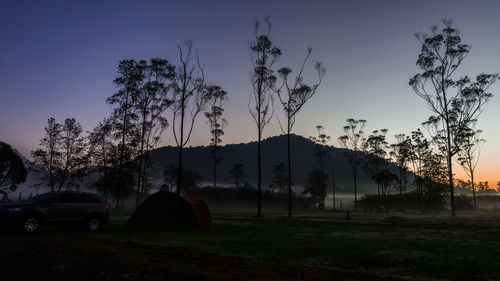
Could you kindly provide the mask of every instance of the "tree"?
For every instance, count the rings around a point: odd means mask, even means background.
[[[424,212],[423,204],[423,200],[424,174],[423,176],[425,162],[429,155],[432,154],[429,141],[426,139],[420,129],[415,130],[417,131],[412,131],[411,136],[411,147],[409,160],[411,164],[411,168],[413,172],[416,176],[415,181],[417,188],[418,199],[421,211]]]
[[[445,157],[440,153],[435,153],[431,150],[428,150],[426,154],[424,154],[422,167],[421,174],[421,179],[423,187],[423,196],[425,199],[425,203],[423,207],[423,211],[426,211],[432,208],[439,208],[443,203],[443,198],[442,194],[446,193],[447,188],[446,184],[447,180],[447,166],[445,162]]]
[[[306,63],[312,51],[312,48],[308,48],[307,54],[295,77],[291,78],[292,69],[287,67],[283,67],[278,70],[279,76],[281,81],[277,83],[275,79],[271,79],[271,89],[276,93],[281,104],[282,104],[286,119],[286,128],[284,128],[280,121],[280,127],[282,132],[287,135],[287,152],[288,174],[289,181],[288,182],[288,201],[289,205],[288,212],[288,216],[292,217],[292,187],[291,146],[290,139],[291,131],[295,123],[296,115],[308,100],[314,95],[324,76],[326,71],[326,69],[322,67],[320,62],[316,63],[315,68],[318,74],[318,82],[311,87],[303,82],[303,71]]]
[[[362,144],[362,147],[366,161],[364,161],[365,165],[365,169],[377,185],[377,194],[380,195],[382,182],[379,180],[383,178],[378,175],[382,170],[386,168],[387,164],[387,148],[388,144],[386,140],[387,129],[382,129],[380,130],[374,130]]]
[[[326,148],[327,143],[330,139],[330,136],[327,136],[324,132],[324,127],[318,124],[316,127],[318,133],[318,137],[310,137],[311,140],[315,142],[315,154],[314,154],[318,161],[319,167],[311,172],[308,181],[306,185],[305,192],[310,194],[316,200],[316,204],[319,209],[324,209],[324,199],[326,195],[326,182],[328,178],[325,172],[326,161],[330,157],[329,152]]]
[[[319,170],[321,170],[324,174],[324,170],[326,165],[326,161],[329,157],[329,152],[325,147],[331,138],[331,137],[325,134],[324,131],[324,127],[321,125],[317,125],[316,127],[318,135],[317,138],[313,136],[309,137],[314,143],[315,141],[315,156],[318,161],[319,166]]]
[[[360,151],[364,134],[363,129],[366,123],[366,120],[356,120],[351,118],[346,120],[347,125],[343,127],[345,135],[339,137],[339,140],[345,149],[345,155],[348,160],[351,167],[353,178],[354,179],[355,211],[357,211],[358,204],[357,195],[357,170],[358,166],[362,163],[362,155]]]
[[[380,185],[380,189],[381,193],[383,196],[385,201],[392,191],[396,186],[396,182],[397,183],[399,179],[397,175],[393,174],[392,172],[387,169],[381,169],[375,176],[375,181]]]
[[[492,83],[498,79],[498,74],[481,74],[477,76],[475,82],[471,82],[470,78],[466,76],[459,78],[455,78],[455,73],[470,50],[470,46],[461,42],[458,30],[452,26],[452,22],[448,20],[443,20],[444,26],[440,33],[437,26],[431,27],[431,34],[417,33],[416,37],[422,45],[420,53],[416,63],[422,71],[410,79],[409,84],[417,95],[423,99],[434,114],[425,123],[439,148],[445,157],[448,171],[448,183],[452,216],[455,216],[452,159],[460,150],[463,144],[463,131],[469,127],[470,123],[475,121],[481,112],[485,104],[493,95],[486,91]]]
[[[11,146],[1,141],[0,142],[0,193],[5,198],[7,197],[9,192],[13,192],[17,189],[17,185],[25,182],[27,175],[27,171],[25,167],[22,159],[16,153]]]
[[[213,160],[213,187],[216,188],[217,174],[217,167],[219,163],[223,160],[222,153],[222,148],[218,148],[218,144],[222,142],[221,138],[224,134],[224,129],[227,124],[227,120],[222,117],[224,110],[223,106],[227,100],[227,93],[218,86],[210,86],[207,90],[207,98],[209,105],[209,110],[205,114],[210,131],[210,133],[212,136],[210,144],[212,147],[209,157]]]
[[[108,201],[110,188],[102,179],[107,177],[111,161],[111,152],[115,150],[116,148],[113,143],[112,134],[112,124],[110,119],[105,119],[98,124],[88,136],[89,142],[89,154],[93,169],[98,173],[98,180],[93,184],[103,196],[106,202]]]
[[[31,151],[31,154],[35,165],[41,173],[41,183],[37,184],[39,187],[42,183],[46,183],[50,187],[51,191],[55,191],[57,180],[57,175],[61,167],[62,162],[60,148],[62,136],[61,137],[62,127],[54,118],[49,118],[47,126],[45,128],[45,136],[40,141],[41,148]]]
[[[481,145],[486,141],[480,137],[481,130],[475,130],[475,123],[471,123],[472,127],[462,133],[465,135],[463,136],[464,142],[462,149],[458,153],[458,161],[470,179],[471,188],[473,193],[474,208],[477,208],[476,195],[475,191],[474,178],[474,174],[479,161]]]
[[[285,192],[285,188],[288,184],[287,170],[283,161],[278,164],[273,166],[273,173],[272,182],[270,186],[269,187],[271,191],[276,192],[280,195],[281,195]]]
[[[207,103],[206,88],[204,80],[204,69],[199,60],[198,54],[196,54],[196,63],[193,62],[193,50],[192,41],[188,41],[178,46],[179,52],[179,65],[176,67],[172,85],[174,90],[174,95],[172,99],[173,103],[171,109],[173,114],[172,129],[175,141],[178,148],[178,166],[177,187],[176,191],[179,195],[183,185],[183,150],[185,146],[189,142],[191,134],[193,130],[195,120],[198,114],[203,111]]]
[[[408,166],[410,160],[412,147],[411,146],[411,141],[410,137],[409,137],[404,134],[395,134],[396,143],[390,145],[391,149],[390,155],[392,156],[394,162],[397,166],[399,171],[399,175],[398,179],[400,196],[404,190],[406,193],[407,183],[407,172],[409,168]]]
[[[67,190],[79,189],[79,185],[78,181],[85,175],[88,165],[88,159],[86,154],[88,146],[86,142],[86,138],[82,135],[83,131],[82,126],[73,118],[66,118],[61,131],[62,136],[61,139],[61,166],[57,173],[57,190],[60,191],[64,188]]]
[[[281,54],[281,50],[273,45],[270,39],[271,23],[270,18],[266,16],[265,21],[267,25],[267,29],[264,33],[259,34],[260,21],[256,21],[255,26],[255,41],[249,44],[249,51],[252,64],[252,70],[250,75],[250,79],[253,90],[253,105],[251,100],[249,103],[249,111],[255,122],[257,127],[258,142],[257,153],[257,172],[258,176],[257,185],[258,189],[257,196],[257,217],[262,216],[261,210],[262,176],[262,146],[261,141],[264,128],[270,121],[273,114],[273,108],[272,99],[270,95],[270,85],[274,79],[272,67]]]
[[[186,169],[183,171],[184,185],[185,190],[190,190],[198,188],[200,184],[203,179],[196,170],[190,169]],[[178,169],[173,162],[171,165],[167,166],[163,172],[165,184],[164,184],[162,189],[169,190],[168,186],[173,186],[173,184],[177,182],[178,173]]]
[[[313,199],[318,209],[324,209],[324,202],[326,195],[326,185],[327,177],[325,173],[319,169],[316,169],[311,172],[307,181],[304,187],[304,193],[310,195]]]
[[[235,186],[236,188],[240,187],[240,183],[247,177],[244,172],[243,168],[243,164],[239,163],[235,163],[229,172],[229,177],[227,178],[231,179]]]
[[[143,60],[139,61],[136,65],[138,74],[140,73],[141,80],[138,85],[138,89],[135,93],[133,108],[139,119],[139,148],[137,160],[138,164],[136,199],[136,207],[141,202],[147,191],[148,184],[149,152],[158,144],[161,135],[168,125],[166,118],[162,116],[165,111],[172,103],[170,95],[169,96],[171,87],[170,82],[174,74],[174,67],[167,60],[161,59],[151,59],[149,63]]]
[[[129,175],[125,173],[134,172],[135,168],[131,161],[136,154],[139,136],[136,122],[139,118],[134,110],[134,104],[137,100],[138,94],[140,90],[140,85],[143,79],[143,73],[136,60],[123,60],[119,62],[118,71],[118,77],[113,80],[118,88],[118,92],[106,99],[107,103],[115,107],[111,119],[113,126],[113,137],[119,142],[116,147],[116,154],[113,154],[114,158],[114,167],[109,175],[113,180],[114,184],[112,186],[125,188],[114,192],[117,207],[122,199],[131,183]]]

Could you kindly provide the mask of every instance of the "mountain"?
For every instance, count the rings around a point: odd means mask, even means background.
[[[241,163],[250,183],[255,186],[257,182],[257,141],[239,144],[231,144],[224,146],[223,161],[218,165],[217,180],[222,184],[230,184],[228,178],[230,170],[235,163]],[[297,135],[291,135],[292,165],[292,179],[297,189],[301,190],[312,170],[318,168],[318,163],[314,155],[315,143],[308,139]],[[263,160],[262,164],[263,180],[262,178],[263,187],[267,188],[270,184],[273,176],[273,166],[283,161],[286,165],[286,153],[287,149],[286,142],[286,134],[265,139],[262,143]],[[330,157],[327,162],[326,169],[330,188],[331,182],[332,167],[335,171],[335,184],[338,191],[352,193],[354,189],[351,169],[347,160],[344,155],[345,149],[327,146]],[[183,151],[185,168],[196,170],[204,180],[205,184],[210,184],[212,177],[213,165],[209,158],[210,146],[198,146],[196,147],[188,147]],[[176,147],[166,146],[151,151],[152,167],[152,174],[157,178],[162,178],[162,171],[171,163],[177,164],[178,151]],[[377,193],[376,185],[365,172],[361,166],[358,171],[358,193]],[[396,174],[396,167],[390,163],[391,170]]]

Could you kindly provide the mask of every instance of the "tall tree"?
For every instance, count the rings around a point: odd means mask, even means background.
[[[422,45],[420,53],[416,63],[422,71],[410,79],[409,84],[418,96],[420,96],[435,115],[431,116],[426,123],[434,140],[445,157],[448,171],[448,186],[449,190],[452,216],[455,216],[452,159],[460,150],[463,144],[463,132],[471,122],[475,121],[483,109],[485,104],[493,95],[486,91],[492,83],[498,79],[498,74],[481,74],[476,77],[476,81],[472,83],[468,76],[457,78],[455,73],[470,50],[470,46],[462,42],[457,29],[452,26],[452,22],[448,20],[443,20],[444,26],[440,32],[436,26],[431,27],[431,34],[417,32],[416,37]]]
[[[62,126],[61,151],[61,166],[57,174],[57,188],[60,192],[63,188],[67,190],[79,189],[79,181],[86,173],[88,165],[87,149],[88,145],[84,136],[82,135],[83,131],[82,126],[73,118],[67,118]]]
[[[162,133],[168,124],[166,118],[162,115],[165,111],[172,103],[170,95],[170,81],[173,77],[174,73],[174,68],[167,60],[161,59],[151,59],[149,63],[143,60],[139,61],[137,65],[138,70],[141,74],[142,81],[139,81],[139,88],[134,99],[133,108],[139,119],[139,148],[137,160],[138,166],[136,196],[136,207],[139,204],[147,191],[147,185],[149,162],[149,152],[156,146],[160,139]]]
[[[89,154],[93,168],[98,174],[98,180],[94,184],[103,196],[106,202],[108,201],[110,191],[109,188],[111,187],[102,180],[108,176],[109,167],[111,164],[111,154],[114,149],[114,146],[112,136],[112,124],[110,119],[105,119],[98,124],[88,136],[89,142]]]
[[[8,197],[8,193],[15,191],[17,189],[17,185],[25,182],[28,173],[25,167],[22,159],[16,153],[11,146],[1,141],[0,142],[0,194],[2,194],[4,198]]]
[[[314,95],[324,76],[325,75],[326,69],[322,67],[320,62],[316,63],[315,68],[318,74],[318,82],[311,87],[303,82],[303,74],[304,68],[312,52],[312,48],[308,48],[307,54],[295,76],[291,78],[292,69],[288,67],[281,67],[278,71],[281,82],[274,81],[276,80],[271,78],[271,89],[276,93],[285,113],[286,124],[279,123],[282,132],[287,135],[287,152],[288,174],[289,181],[288,182],[288,216],[292,217],[292,181],[291,146],[290,137],[293,126],[294,126],[297,114],[308,100]]]
[[[138,142],[138,130],[136,122],[138,117],[134,109],[134,104],[137,100],[141,82],[143,79],[143,72],[141,68],[135,60],[123,60],[119,62],[118,71],[118,77],[113,81],[118,88],[118,92],[107,98],[106,102],[115,107],[111,118],[113,126],[113,136],[118,141],[116,155],[116,163],[110,174],[114,182],[113,186],[122,186],[128,190],[132,181],[128,173],[133,173],[135,170],[131,161],[136,154]],[[115,193],[116,197],[116,205],[120,206],[121,201],[126,194],[124,190]]]
[[[345,135],[339,137],[339,140],[345,149],[345,155],[351,167],[354,183],[354,193],[355,197],[354,201],[355,205],[355,212],[358,208],[357,191],[357,171],[363,160],[362,155],[360,151],[362,147],[363,137],[364,134],[363,129],[366,123],[366,120],[356,120],[351,118],[346,120],[347,125],[343,127]]]
[[[326,148],[326,146],[330,140],[332,138],[324,132],[325,127],[321,125],[317,125],[316,127],[318,135],[309,137],[314,143],[315,141],[315,151],[314,155],[318,161],[319,167],[318,167],[320,171],[324,173],[326,162],[329,158],[329,152]]]
[[[207,96],[209,108],[205,115],[212,136],[210,144],[212,147],[209,157],[213,160],[213,185],[216,189],[217,175],[217,167],[219,163],[223,160],[222,153],[222,148],[217,147],[222,141],[221,137],[224,135],[224,129],[228,122],[223,117],[224,108],[223,107],[227,99],[227,93],[218,86],[210,86],[207,90]]]
[[[411,147],[410,158],[409,158],[411,165],[410,165],[412,172],[416,175],[415,180],[415,184],[417,188],[417,194],[418,198],[419,206],[422,212],[424,211],[423,201],[424,185],[424,167],[425,161],[429,154],[431,154],[430,143],[424,136],[420,129],[415,130],[417,131],[412,131],[411,136]]]
[[[62,130],[62,126],[56,122],[55,118],[49,118],[47,125],[44,129],[45,131],[45,136],[40,141],[40,148],[30,152],[37,168],[41,173],[41,183],[37,184],[38,187],[43,183],[47,184],[50,187],[51,191],[55,191],[57,180],[57,175],[61,167],[62,160],[60,148],[62,136],[61,134]]]
[[[470,179],[471,187],[473,194],[474,208],[477,208],[476,194],[475,189],[474,177],[475,171],[479,161],[481,145],[486,141],[480,137],[481,130],[475,130],[475,123],[471,123],[472,127],[465,131],[463,136],[464,140],[464,144],[462,148],[458,153],[458,161]]]
[[[328,177],[325,171],[326,163],[330,156],[326,146],[329,141],[331,137],[325,134],[323,125],[317,125],[316,127],[318,135],[316,136],[311,136],[310,139],[315,142],[315,151],[314,155],[318,161],[318,168],[312,171],[305,186],[305,193],[309,193],[315,201],[318,209],[324,209],[324,201],[326,194],[326,188]]]
[[[281,50],[273,45],[270,38],[271,24],[270,18],[266,16],[265,20],[267,28],[263,33],[259,33],[260,22],[256,20],[255,27],[255,41],[249,44],[249,51],[253,69],[250,74],[250,79],[253,90],[253,99],[249,103],[249,111],[255,122],[257,127],[258,142],[257,151],[257,172],[258,176],[257,185],[258,189],[257,196],[257,217],[262,216],[261,208],[262,178],[262,145],[261,141],[264,128],[270,121],[273,114],[273,108],[272,99],[270,95],[270,85],[275,78],[272,69],[276,61],[281,54]]]
[[[409,137],[404,134],[395,134],[396,143],[390,145],[391,149],[390,156],[392,157],[393,161],[397,166],[399,171],[398,181],[399,185],[399,190],[400,194],[406,192],[407,186],[407,173],[412,150],[410,137]]]
[[[172,85],[174,90],[173,103],[171,107],[173,114],[172,128],[175,141],[178,148],[178,166],[177,187],[176,191],[179,195],[183,185],[183,150],[185,146],[189,142],[191,134],[193,130],[195,120],[198,114],[204,110],[207,102],[206,93],[206,88],[204,78],[204,69],[199,60],[198,53],[193,59],[193,48],[192,41],[188,41],[178,46],[179,52],[179,65],[176,67]]]
[[[385,178],[378,175],[387,167],[387,148],[388,144],[386,140],[387,129],[382,129],[380,130],[375,130],[370,134],[366,140],[362,142],[362,149],[364,153],[365,159],[364,163],[365,169],[377,185],[377,194],[380,195],[381,193],[382,182],[380,180]]]

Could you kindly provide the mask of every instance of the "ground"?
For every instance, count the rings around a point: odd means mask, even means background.
[[[276,215],[268,215],[262,219],[230,215],[214,216],[214,228],[208,231],[149,232],[122,230],[127,217],[113,217],[105,229],[96,233],[54,228],[47,228],[36,234],[28,234],[10,231],[0,233],[0,280],[500,280],[500,212],[472,212],[459,214],[458,218],[451,218],[446,213],[426,215],[412,214],[351,214],[351,220],[346,220],[344,214],[315,213],[301,214],[292,219]]]
[[[60,230],[50,230],[35,234],[3,233],[0,242],[3,260],[0,266],[1,270],[0,280],[161,280],[298,280],[398,280],[391,278],[382,278],[372,274],[337,270],[307,266],[288,265],[272,262],[264,262],[246,258],[235,257],[219,254],[213,254],[173,247],[109,240],[95,239],[76,231]]]

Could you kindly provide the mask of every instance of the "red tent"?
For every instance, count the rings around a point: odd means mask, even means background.
[[[200,229],[210,229],[211,227],[211,219],[208,207],[207,206],[203,200],[195,198],[191,198],[191,199],[186,198],[185,200],[187,201],[193,210],[198,220],[199,225]]]
[[[199,199],[185,199],[174,193],[170,192],[160,191],[147,198],[134,212],[127,222],[127,227],[130,228],[156,230],[208,229],[210,229],[211,225],[210,213],[207,206],[203,200]]]

